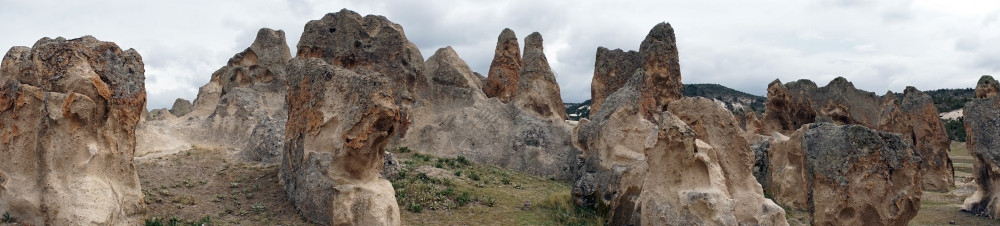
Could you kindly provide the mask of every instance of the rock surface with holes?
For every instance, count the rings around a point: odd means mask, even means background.
[[[879,96],[874,93],[856,89],[852,83],[839,76],[824,87],[818,87],[810,80],[801,80],[784,84],[776,80],[768,86],[768,100],[763,118],[756,132],[768,136],[776,132],[787,136],[808,123],[826,122],[844,125],[859,125],[880,131],[892,132],[901,134],[905,141],[911,143],[924,161],[920,165],[921,174],[924,174],[922,185],[924,190],[946,192],[954,182],[952,162],[947,154],[950,150],[950,144],[931,97],[913,87],[907,87],[901,98],[890,92],[883,96]]]
[[[138,225],[145,217],[145,203],[133,162],[136,144],[135,129],[144,111],[146,100],[144,66],[141,56],[134,50],[122,50],[115,43],[100,41],[89,35],[76,39],[44,38],[36,42],[33,47],[14,47],[4,56],[0,70],[0,159],[5,159],[0,166],[0,212],[6,213],[24,223],[38,225]]]
[[[288,96],[288,118],[280,177],[287,194],[303,217],[315,223],[327,225],[397,225],[401,224],[393,186],[380,175],[384,162],[385,148],[388,142],[401,128],[401,109],[394,101],[391,79],[374,72],[357,72],[332,65],[321,59],[297,57],[288,64],[290,90]]]
[[[770,141],[769,150],[771,165],[767,192],[773,195],[776,201],[789,208],[811,212],[813,225],[906,225],[918,212],[922,193],[919,166],[921,160],[911,145],[897,134],[877,131],[858,125],[836,125],[828,123],[817,123],[806,125],[787,136],[776,134]]]
[[[967,148],[975,159],[973,172],[974,180],[978,187],[974,194],[965,200],[962,209],[975,214],[992,218],[1000,218],[1000,167],[1000,140],[996,134],[1000,134],[1000,97],[988,94],[995,92],[997,81],[988,76],[983,76],[976,87],[977,98],[965,104],[964,120],[967,137]]]
[[[736,225],[787,225],[784,210],[764,196],[759,184],[752,177],[753,154],[736,125],[735,118],[725,109],[707,99],[692,98],[682,99],[671,104],[672,110],[653,115],[642,112],[641,93],[646,73],[638,69],[625,85],[610,95],[601,109],[592,116],[593,121],[581,121],[575,132],[575,144],[583,149],[583,164],[574,182],[572,194],[578,205],[594,208],[606,205],[610,210],[610,223],[614,225],[674,225],[697,224]]]

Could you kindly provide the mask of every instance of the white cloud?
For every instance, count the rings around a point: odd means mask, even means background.
[[[488,69],[499,32],[506,27],[512,28],[521,39],[536,30],[544,36],[546,52],[567,103],[588,100],[595,53],[597,46],[635,50],[652,26],[660,22],[670,22],[676,30],[684,83],[717,83],[762,96],[768,83],[777,78],[785,82],[807,78],[824,85],[837,76],[847,77],[858,87],[881,94],[887,90],[902,91],[907,84],[922,89],[972,87],[980,74],[996,74],[1000,67],[1000,48],[988,45],[1000,41],[1000,4],[995,1],[962,0],[958,1],[903,0],[883,1],[843,0],[797,1],[634,1],[614,2],[592,1],[363,1],[359,0],[225,1],[196,1],[190,0],[157,2],[127,1],[0,1],[0,27],[5,33],[0,39],[0,49],[18,45],[29,46],[42,37],[62,36],[71,38],[89,34],[106,41],[114,41],[124,48],[135,48],[142,54],[146,64],[150,108],[169,107],[177,96],[193,100],[199,87],[234,54],[249,46],[258,28],[265,27],[284,30],[293,51],[306,22],[320,18],[326,13],[348,8],[363,14],[378,14],[402,25],[409,39],[420,48],[425,58],[441,47],[452,46],[475,71],[485,73]]]

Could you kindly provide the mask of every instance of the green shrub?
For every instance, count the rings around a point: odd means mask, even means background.
[[[17,223],[17,219],[9,214],[10,213],[5,212],[0,220],[0,222],[5,223]]]

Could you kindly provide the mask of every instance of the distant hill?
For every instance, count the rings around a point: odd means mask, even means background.
[[[715,100],[719,104],[724,106],[731,111],[744,111],[751,110],[758,113],[763,113],[765,106],[766,98],[750,94],[736,90],[717,84],[685,84],[683,87],[683,96],[697,96]],[[587,100],[582,103],[565,103],[567,114],[571,120],[578,120],[581,118],[589,118],[591,100]]]
[[[974,90],[973,88],[965,88],[963,89],[942,89],[927,91],[923,91],[932,97],[934,103],[940,113],[944,113],[963,108],[967,102],[975,97]]]

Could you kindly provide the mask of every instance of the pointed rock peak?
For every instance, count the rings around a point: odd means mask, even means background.
[[[842,77],[838,77],[833,80],[826,86],[831,87],[836,87],[849,88],[854,89],[854,87],[853,83],[847,80],[846,78]]]
[[[912,86],[907,86],[904,91],[904,94],[902,95],[906,96],[913,95],[922,94],[923,92]]]
[[[883,95],[883,98],[888,99],[896,99],[896,95],[895,93],[891,91],[887,91],[885,95]],[[905,97],[905,94],[904,95]]]
[[[504,28],[498,37],[498,46],[500,42],[501,43],[505,43],[511,41],[511,40],[515,42],[515,46],[517,41],[517,37],[515,33],[512,29],[508,28]]]
[[[653,27],[648,34],[640,46],[640,51],[644,51],[652,46],[649,46],[654,43],[659,42],[671,43],[671,44],[675,43],[675,35],[673,29],[669,23],[661,22]]]
[[[483,88],[483,90],[487,97],[496,97],[502,102],[507,103],[512,99],[513,95],[517,93],[517,88],[519,81],[519,74],[523,64],[521,57],[521,51],[519,46],[517,37],[511,29],[506,28],[499,35],[494,57],[491,63],[486,82]]]
[[[784,86],[788,89],[792,90],[801,89],[813,89],[817,88],[817,84],[812,81],[808,79],[801,79],[796,81],[787,83]]]
[[[458,55],[451,46],[445,46],[447,47],[440,48],[430,57],[428,61],[430,61],[430,59],[440,58],[445,59],[452,59],[459,58]]]
[[[979,80],[975,89],[976,98],[988,98],[996,96],[1000,93],[1000,83],[991,76],[987,75],[983,75]]]
[[[268,28],[261,28],[258,32],[254,42],[253,43],[250,48],[257,55],[259,63],[264,65],[283,64],[291,59],[291,53],[286,40],[284,31],[280,30],[275,30]]]
[[[542,51],[543,49],[543,39],[540,33],[538,32],[533,32],[525,38],[525,54],[528,54],[529,51],[535,50]]]
[[[772,87],[776,86],[781,85],[783,86],[782,81],[781,83],[780,79],[775,79],[775,80],[768,84],[769,89],[771,87]]]

